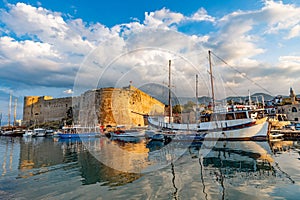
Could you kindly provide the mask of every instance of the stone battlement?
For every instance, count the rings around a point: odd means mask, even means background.
[[[51,121],[60,121],[67,117],[67,113],[72,109],[74,123],[79,124],[83,126],[112,125],[112,126],[119,125],[144,126],[146,124],[143,115],[152,114],[163,114],[165,105],[151,96],[132,86],[121,88],[101,88],[87,91],[78,97],[53,98],[49,96],[44,96],[40,97],[36,96],[28,96],[24,97],[23,121],[28,125],[34,123],[38,124]]]

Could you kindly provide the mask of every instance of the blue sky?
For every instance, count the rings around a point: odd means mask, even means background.
[[[131,81],[138,88],[150,83],[163,84],[167,81],[167,60],[172,59],[173,92],[178,96],[191,96],[195,95],[194,78],[196,73],[201,76],[199,95],[209,95],[208,67],[207,50],[211,50],[218,56],[226,61],[227,65],[213,57],[214,76],[218,98],[234,95],[247,95],[249,90],[253,92],[267,92],[273,95],[282,94],[287,95],[291,86],[296,93],[300,94],[300,53],[299,49],[300,37],[300,3],[295,0],[278,1],[274,0],[244,0],[203,0],[182,2],[178,0],[165,0],[143,1],[134,0],[120,1],[113,0],[107,1],[59,0],[43,1],[14,1],[6,0],[0,2],[0,111],[6,115],[10,92],[19,99],[18,114],[21,118],[23,97],[31,95],[60,97],[78,95],[86,90],[98,87],[124,87]]]

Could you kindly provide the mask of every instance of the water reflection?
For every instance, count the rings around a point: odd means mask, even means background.
[[[110,167],[118,171],[122,171],[126,173],[137,173],[139,174],[150,164],[148,160],[148,153],[149,149],[146,147],[145,140],[131,141],[129,142],[121,139],[115,140],[111,140],[107,138],[100,138],[101,145],[97,148],[89,148],[90,153],[98,160],[105,165]]]
[[[11,173],[16,168],[18,160],[18,155],[20,151],[19,148],[20,148],[19,143],[19,138],[12,138],[0,137],[0,160],[1,166],[0,173],[3,178],[4,175],[5,177],[7,173]]]
[[[103,148],[103,144],[102,138],[87,138],[83,140],[79,138],[77,139],[60,139],[54,143],[52,139],[44,138],[33,138],[29,141],[21,141],[20,146],[21,146],[20,163],[19,167],[21,172],[19,177],[24,178],[55,170],[70,171],[75,169],[79,171],[82,178],[81,180],[83,185],[87,185],[91,184],[100,183],[103,185],[114,186],[122,185],[133,181],[137,179],[142,175],[138,174],[122,172],[106,166],[103,164],[90,153],[89,149],[99,149]],[[129,145],[123,144],[127,146]],[[134,148],[130,150],[136,149]]]
[[[235,195],[245,195],[244,199],[262,196],[268,195],[277,184],[294,184],[295,182],[290,175],[280,168],[280,165],[274,160],[272,151],[274,146],[270,146],[267,142],[241,141],[218,141],[215,146],[211,147],[209,142],[197,143],[188,144],[186,147],[184,143],[171,143],[166,146],[158,142],[149,143],[147,147],[151,150],[149,153],[149,158],[158,165],[163,165],[171,169],[172,178],[165,177],[164,185],[167,185],[166,180],[170,181],[168,185],[173,187],[171,194],[174,199],[189,195],[185,188],[189,188],[190,194],[199,193],[199,189],[203,189],[200,199],[231,199]],[[283,146],[290,145],[294,147],[294,143],[284,141]],[[203,152],[209,149],[209,153],[204,156]],[[198,186],[196,187],[186,186],[189,184]],[[195,176],[200,178],[196,181],[190,181],[195,180]],[[181,152],[186,149],[185,153]],[[285,148],[281,148],[283,151]]]
[[[113,197],[121,199],[158,199],[249,199],[288,198],[292,199],[300,195],[300,176],[299,171],[300,143],[296,141],[279,141],[265,142],[243,141],[219,141],[214,145],[208,141],[194,143],[172,142],[167,145],[161,142],[150,142],[142,139],[129,141],[121,140],[111,140],[107,138],[63,139],[65,140],[46,138],[7,138],[0,138],[0,170],[1,174],[0,185],[4,187],[0,188],[0,199],[7,196],[14,198],[22,197],[30,199],[45,198],[64,199],[89,194],[91,199],[101,198],[108,199]]]

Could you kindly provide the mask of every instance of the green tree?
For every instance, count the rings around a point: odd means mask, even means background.
[[[188,101],[187,104],[186,103],[183,107],[183,112],[189,112],[193,111],[195,106],[196,106],[196,103],[192,102],[193,101]]]
[[[180,114],[182,111],[182,109],[180,105],[176,105],[172,107],[172,113],[175,114]]]

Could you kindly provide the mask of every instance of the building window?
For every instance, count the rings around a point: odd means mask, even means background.
[[[298,118],[295,118],[294,121],[299,121]]]
[[[297,112],[297,108],[296,107],[292,107],[292,112]]]

